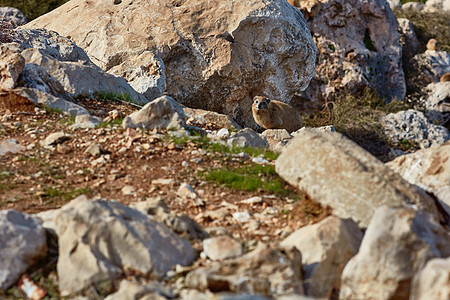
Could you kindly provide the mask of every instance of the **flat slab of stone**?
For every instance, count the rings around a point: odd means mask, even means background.
[[[437,217],[440,217],[432,198],[415,186],[410,184],[400,176],[387,167],[379,160],[355,143],[339,133],[320,132],[309,130],[305,130],[293,139],[287,148],[276,161],[276,170],[279,175],[292,185],[305,192],[314,200],[333,209],[333,214],[342,218],[351,218],[357,222],[360,227],[366,227],[377,208],[383,205],[409,205],[413,204]]]

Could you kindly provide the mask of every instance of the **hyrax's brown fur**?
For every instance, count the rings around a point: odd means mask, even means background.
[[[257,124],[266,129],[285,129],[289,132],[296,131],[302,127],[302,121],[300,116],[298,112],[292,107],[280,101],[272,100],[262,96],[256,96],[253,100],[252,110],[254,119]]]
[[[450,73],[445,73],[445,74],[441,76],[440,81],[441,82],[446,82],[450,81]]]

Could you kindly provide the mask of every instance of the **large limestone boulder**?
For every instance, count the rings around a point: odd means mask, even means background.
[[[389,5],[385,0],[322,0],[317,2],[311,1],[299,1],[300,8],[307,18],[309,27],[319,51],[316,66],[316,73],[308,88],[293,99],[292,105],[301,110],[320,108],[325,99],[331,100],[337,92],[342,93],[360,94],[367,87],[374,89],[388,101],[395,98],[404,99],[406,88],[403,70],[401,66],[402,50],[399,42],[398,25],[396,18]]]
[[[429,300],[427,299],[443,300],[450,299],[450,257],[445,259],[439,258],[435,258],[429,261],[423,269],[414,277],[410,299],[413,300]]]
[[[42,221],[37,217],[19,212],[14,210],[5,210],[0,212],[0,289],[6,289],[19,279],[23,272],[37,260],[45,255],[47,250],[45,229],[42,226]]]
[[[450,216],[450,141],[440,146],[419,150],[411,154],[401,156],[390,162],[386,163],[386,165],[399,174],[410,183],[418,186],[429,192],[433,193],[441,202],[441,204]]]
[[[119,277],[122,273],[131,271],[160,278],[176,264],[185,265],[192,263],[194,256],[194,251],[191,245],[184,239],[179,237],[162,224],[151,220],[145,215],[136,210],[132,209],[117,202],[109,202],[98,200],[89,200],[84,196],[80,196],[64,206],[54,218],[55,231],[58,236],[59,254],[57,269],[61,294],[66,295],[79,291],[92,284],[95,285]]]
[[[273,296],[277,295],[296,294],[304,294],[302,283],[301,264],[301,256],[297,249],[286,254],[277,249],[273,249],[266,245],[260,244],[256,249],[236,259],[230,259],[222,261],[215,261],[204,267],[197,268],[187,274],[185,282],[187,287],[202,290],[208,289],[213,292],[230,291],[238,293],[244,293],[268,295]]]
[[[366,228],[377,207],[384,205],[407,205],[414,204],[437,217],[438,215],[433,199],[420,189],[410,184],[372,155],[352,141],[338,133],[321,132],[305,129],[291,141],[287,148],[276,161],[276,171],[285,180],[299,189],[304,191],[321,204],[330,206],[333,210],[333,214],[342,218],[352,218],[362,227]]]
[[[426,263],[432,258],[449,256],[450,246],[448,242],[450,237],[449,232],[438,225],[429,221],[428,217],[423,212],[404,207],[393,208],[385,206],[378,209],[372,219],[362,241],[360,249],[357,255],[351,259],[345,267],[342,276],[342,282],[339,299],[409,299],[411,282],[415,274],[425,267]]]
[[[420,148],[427,148],[431,146],[439,145],[444,143],[450,139],[450,133],[445,127],[431,123],[422,112],[411,109],[405,111],[401,111],[396,113],[391,113],[381,118],[381,123],[384,128],[384,132],[389,139],[393,142],[399,144],[403,142],[408,142],[414,145],[420,146]]]
[[[330,298],[334,288],[339,290],[341,273],[347,263],[358,251],[363,235],[357,224],[350,219],[340,219],[334,216],[330,216],[319,223],[301,228],[293,233],[280,243],[281,247],[288,249],[295,247],[301,252],[304,275],[305,289],[307,295],[317,297]]]
[[[44,28],[55,31],[64,36],[68,36],[88,54],[92,61],[107,71],[121,64],[122,71],[128,67],[124,65],[146,51],[153,51],[163,60],[166,70],[167,91],[173,98],[189,107],[206,109],[229,115],[241,125],[255,125],[251,113],[252,97],[259,94],[287,102],[298,92],[306,88],[313,74],[316,48],[302,14],[284,0],[265,1],[261,0],[247,1],[236,0],[224,1],[193,0],[179,1],[162,1],[156,0],[144,1],[126,0],[115,3],[108,0],[90,1],[72,0],[57,9],[26,24],[27,28]],[[139,76],[148,76],[143,72]]]

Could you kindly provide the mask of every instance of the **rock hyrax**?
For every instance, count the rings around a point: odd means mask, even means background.
[[[440,81],[441,82],[446,82],[450,81],[450,73],[445,73],[445,74],[441,76]]]
[[[296,131],[302,127],[302,121],[300,116],[298,112],[292,107],[280,101],[272,100],[262,96],[255,96],[253,100],[252,110],[254,119],[257,124],[266,129],[285,129],[289,132]]]
[[[439,46],[439,42],[435,39],[430,39],[427,44],[427,50],[439,50],[440,44]]]

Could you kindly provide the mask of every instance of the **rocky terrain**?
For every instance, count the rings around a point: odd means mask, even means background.
[[[18,9],[0,8],[0,276],[0,298],[11,299],[450,299],[450,259],[450,83],[445,77],[450,71],[449,38],[440,33],[427,38],[419,24],[396,16],[429,14],[439,20],[441,12],[449,13],[448,1],[428,0],[425,5],[382,0],[228,1],[181,0],[165,1],[91,1],[73,0],[29,22]],[[262,95],[293,105],[300,113],[306,126],[290,134],[284,129],[263,129],[254,122],[251,111],[252,97]]]

